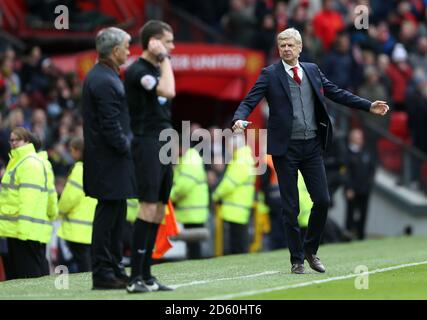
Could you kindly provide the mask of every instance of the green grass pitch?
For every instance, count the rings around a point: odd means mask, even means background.
[[[34,279],[0,282],[0,299],[29,299],[46,300],[59,299],[64,300],[75,299],[79,300],[108,299],[120,300],[127,299],[195,300],[200,299],[218,300],[239,299],[262,300],[273,299],[427,299],[427,237],[410,237],[388,238],[383,239],[321,246],[318,253],[327,270],[324,274],[315,273],[305,262],[307,275],[295,275],[290,273],[289,254],[287,250],[282,250],[252,254],[228,256],[194,261],[169,262],[153,266],[153,273],[164,283],[175,287],[174,291],[130,295],[123,290],[91,291],[91,273],[73,274],[69,275],[68,289],[57,289],[55,285],[61,278],[55,275]],[[355,274],[355,269],[359,266],[366,266],[370,275]],[[357,289],[355,284],[361,284],[365,289]]]

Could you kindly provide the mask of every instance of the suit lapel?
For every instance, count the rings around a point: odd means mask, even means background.
[[[286,71],[283,65],[282,60],[281,60],[275,65],[276,72],[285,91],[292,105],[292,100],[290,90],[289,83],[287,78]]]
[[[314,77],[310,70],[305,63],[300,62],[301,67],[302,67],[305,72],[305,75],[307,75],[307,79],[308,78],[313,90],[316,94],[318,97],[320,101],[322,101],[322,97],[320,96],[319,87],[319,83],[315,81]]]

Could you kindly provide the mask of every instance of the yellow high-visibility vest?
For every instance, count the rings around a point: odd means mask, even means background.
[[[48,199],[47,214],[50,222],[52,222],[57,219],[58,215],[58,195],[55,186],[55,179],[53,170],[52,165],[48,159],[48,154],[46,151],[42,151],[37,153],[37,154],[44,164],[48,179],[47,183],[48,193]],[[52,235],[53,227],[51,227],[50,230],[46,230],[45,239],[41,242],[46,242],[46,243],[50,241]]]
[[[138,216],[139,208],[140,208],[139,204],[139,200],[135,198],[131,199],[127,199],[127,216],[126,218],[128,222],[134,223]]]
[[[306,186],[302,175],[300,171],[298,169],[298,183],[299,201],[300,211],[298,217],[298,223],[301,228],[307,228],[311,211],[313,204],[309,193]]]
[[[207,182],[207,177],[202,157],[199,154],[197,150],[190,148],[180,159],[179,163],[176,167],[174,173],[173,187],[172,188],[170,198],[175,204],[175,212],[177,221],[186,224],[202,224],[207,221],[209,213],[209,190]]]
[[[233,158],[228,165],[222,180],[212,195],[213,200],[216,201],[222,200],[221,210],[222,218],[226,221],[243,224],[247,224],[249,222],[251,210],[253,206],[255,193],[255,182],[256,178],[255,173],[255,163],[252,155],[252,151],[249,146],[245,146],[236,150],[233,155]]]
[[[92,232],[92,225],[97,204],[97,200],[86,196],[83,190],[83,162],[76,162],[69,176],[58,204],[60,217],[64,220],[63,221],[58,231],[58,236],[65,240],[78,243],[87,244],[91,244]]]
[[[1,182],[0,201],[0,237],[5,237],[16,238],[24,241],[29,240],[45,243],[49,241],[52,228],[51,222],[47,213],[48,209],[49,186],[47,170],[43,162],[36,153],[33,144],[27,144],[12,150],[11,149],[10,159]]]

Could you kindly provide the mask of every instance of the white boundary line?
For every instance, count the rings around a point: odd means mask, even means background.
[[[224,278],[216,279],[212,279],[199,281],[195,281],[187,283],[174,285],[170,285],[170,287],[175,289],[181,287],[210,283],[218,281],[224,281],[241,279],[257,277],[261,276],[277,274],[281,272],[277,271],[267,271],[262,273],[252,274],[243,276]]]
[[[237,293],[225,295],[211,297],[202,299],[203,300],[224,300],[254,295],[262,293],[267,293],[275,291],[284,290],[308,286],[316,284],[324,283],[352,278],[357,276],[364,275],[379,273],[403,268],[408,267],[420,265],[427,264],[427,261],[405,264],[384,268],[366,272],[358,274],[352,274],[341,276],[328,278],[320,280],[315,280],[296,284],[276,287],[273,288],[256,290],[249,291]]]
[[[284,290],[307,286],[352,278],[357,276],[378,273],[419,265],[427,264],[427,261],[399,265],[375,270],[362,273],[351,274],[323,279],[282,286],[264,289],[242,292],[231,294],[204,298],[201,300],[224,300],[254,295],[262,293],[267,293],[275,291]],[[225,281],[251,278],[276,274],[280,273],[280,271],[268,271],[264,272],[242,276],[224,278],[204,280],[172,285],[169,287],[176,288],[204,284],[220,281]],[[47,297],[52,295],[50,293],[44,294],[39,292],[37,295],[33,294],[11,295],[7,298],[24,297]],[[112,293],[100,290],[96,292],[98,296],[109,295]],[[73,295],[76,293],[69,293],[64,289],[65,297],[71,294]]]

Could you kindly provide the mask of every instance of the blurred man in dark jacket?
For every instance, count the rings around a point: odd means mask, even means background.
[[[358,239],[365,239],[365,228],[368,206],[369,196],[371,192],[373,184],[375,172],[375,167],[372,155],[365,149],[363,131],[360,129],[354,129],[350,131],[346,163],[347,161],[347,172],[345,193],[347,201],[347,211],[346,228],[350,231],[355,231]],[[358,213],[358,217],[356,220],[356,210]]]

